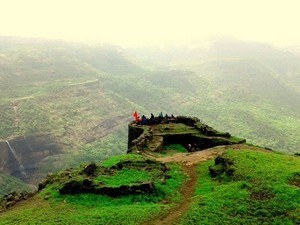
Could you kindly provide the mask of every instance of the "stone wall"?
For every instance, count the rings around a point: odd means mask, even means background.
[[[199,118],[191,117],[180,116],[173,118],[167,118],[169,119],[155,117],[154,119],[147,119],[145,126],[132,121],[129,125],[128,142],[128,152],[137,151],[149,150],[150,151],[161,152],[163,149],[163,145],[176,144],[181,144],[186,147],[188,151],[195,151],[209,148],[220,145],[227,145],[241,143],[245,143],[245,139],[237,139],[232,138],[230,134],[224,132],[220,132],[205,124],[200,122]],[[163,123],[181,123],[193,128],[200,133],[184,133],[162,134],[160,136],[153,134],[151,129],[151,125],[157,125]]]
[[[147,146],[152,139],[153,137],[153,135],[150,129],[150,127],[137,125],[135,122],[131,122],[128,127],[128,152],[135,151],[139,151],[143,150],[144,147]]]

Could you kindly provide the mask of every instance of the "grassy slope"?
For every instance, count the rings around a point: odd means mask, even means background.
[[[213,161],[208,161],[198,166],[198,183],[192,205],[186,214],[181,219],[180,224],[296,224],[300,222],[299,212],[300,208],[299,181],[300,158],[271,152],[244,149],[242,150],[229,150],[224,154],[234,161],[235,174],[231,177],[224,175],[214,179],[209,176],[208,166],[213,165]],[[138,224],[155,217],[168,211],[172,205],[180,200],[180,195],[178,191],[185,178],[178,165],[172,165],[169,173],[171,176],[166,185],[161,185],[159,181],[155,181],[159,191],[153,194],[141,194],[114,198],[90,194],[70,195],[60,196],[53,186],[42,191],[39,195],[0,215],[1,224],[41,224],[88,224]],[[142,180],[146,177],[138,171],[122,171],[125,173],[130,172],[124,177],[122,173],[105,181],[112,185],[118,185],[123,182]],[[125,159],[139,160],[140,156],[130,155],[124,155],[111,158],[101,164],[106,167],[110,167]],[[168,204],[160,203],[164,199],[168,199]],[[47,196],[48,200],[43,200]]]
[[[71,45],[64,43],[48,41],[40,43],[18,44],[2,42],[0,48],[0,139],[8,139],[20,135],[39,133],[50,133],[63,144],[65,154],[61,156],[52,156],[41,162],[39,170],[47,172],[83,161],[89,161],[93,159],[101,160],[113,155],[124,153],[127,147],[127,135],[126,126],[134,109],[148,115],[152,112],[157,115],[161,111],[169,113],[197,116],[205,122],[219,130],[227,131],[234,135],[242,137],[255,144],[291,153],[299,151],[298,146],[300,142],[300,120],[296,101],[292,104],[286,100],[290,95],[284,95],[284,88],[274,75],[274,71],[281,71],[270,62],[266,66],[259,61],[240,59],[225,59],[204,60],[194,63],[171,67],[169,71],[149,71],[132,63],[120,52],[112,47],[93,48],[86,46]],[[272,96],[279,89],[279,96]],[[264,86],[269,83],[273,85]]]
[[[195,201],[188,213],[181,221],[181,224],[296,224],[300,222],[300,189],[292,184],[297,180],[299,186],[299,178],[300,158],[276,153],[256,152],[245,149],[240,151],[229,151],[225,154],[230,158],[233,159],[236,170],[232,178],[224,176],[218,179],[212,179],[209,174],[208,166],[213,164],[213,160],[202,164],[198,168],[199,177],[198,184],[195,195]]]
[[[11,224],[15,223],[20,224],[107,224],[139,224],[156,216],[167,211],[175,203],[179,201],[181,197],[179,191],[180,186],[184,183],[185,177],[180,166],[175,164],[170,167],[169,175],[172,177],[166,180],[166,184],[162,184],[160,180],[155,180],[156,192],[149,194],[144,194],[130,195],[114,198],[105,196],[89,194],[69,195],[61,196],[54,187],[47,188],[33,199],[0,215],[0,224]],[[123,160],[131,158],[133,160],[141,158],[133,155],[126,155],[110,158],[102,163],[102,166],[109,167]],[[128,171],[123,171],[123,174],[119,174],[109,179],[105,177],[105,182],[114,185],[121,183],[128,183],[128,177],[121,176]],[[136,182],[137,180],[144,179],[144,174],[135,171],[129,174],[132,181]],[[163,199],[167,199],[169,204],[160,203]],[[49,200],[43,200],[44,196],[50,196]]]
[[[32,190],[28,185],[17,179],[7,174],[3,173],[0,172],[0,196],[10,193],[13,191],[19,192],[26,191],[32,191]]]

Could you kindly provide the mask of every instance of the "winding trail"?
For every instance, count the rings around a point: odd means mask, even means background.
[[[183,200],[177,205],[169,211],[169,214],[164,217],[160,217],[153,221],[150,221],[144,224],[151,225],[169,225],[173,224],[178,221],[183,214],[187,211],[192,201],[192,199],[195,189],[197,182],[197,176],[196,165],[191,165],[189,166],[185,165],[183,166],[183,170],[189,177],[189,178],[182,188],[181,191]]]
[[[182,163],[184,173],[188,175],[189,178],[182,187],[180,191],[182,196],[182,201],[173,207],[166,215],[162,215],[155,219],[151,221],[147,221],[146,223],[143,223],[143,225],[167,225],[176,224],[180,219],[188,210],[192,202],[192,201],[198,178],[197,171],[197,165],[201,162],[207,161],[208,160],[213,159],[218,155],[223,153],[228,148],[225,146],[218,146],[213,148],[191,153],[178,153],[170,156],[164,157],[157,157],[149,152],[143,154],[158,161],[166,163],[173,162]]]
[[[216,156],[220,155],[229,149],[236,150],[238,151],[245,148],[253,150],[253,151],[272,152],[272,151],[253,146],[251,146],[244,144],[234,144],[236,145],[224,146],[218,146],[195,152],[189,153],[178,153],[170,156],[164,157],[158,157],[150,152],[143,152],[142,154],[148,157],[164,163],[175,162],[182,164],[183,170],[189,177],[189,178],[180,190],[183,200],[172,208],[167,214],[161,215],[157,218],[151,221],[148,221],[142,224],[144,225],[169,225],[176,224],[180,219],[188,210],[192,202],[193,197],[197,182],[198,178],[197,171],[197,165],[202,162],[216,158]]]

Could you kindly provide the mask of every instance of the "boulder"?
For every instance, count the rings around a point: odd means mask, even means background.
[[[51,183],[51,180],[49,179],[43,179],[38,185],[38,191],[40,191],[46,187],[47,185]]]
[[[75,180],[71,180],[67,182],[63,185],[63,187],[59,189],[60,194],[74,194],[83,193],[83,183],[84,182]]]
[[[86,165],[82,171],[82,173],[87,175],[88,176],[92,176],[95,172],[97,168],[96,164],[95,163],[91,163],[87,165],[87,167]]]
[[[25,192],[20,193],[14,192],[7,194],[0,198],[0,211],[4,211],[9,208],[16,204],[18,202],[22,200],[29,199],[27,198],[32,197],[34,196],[36,192],[29,192],[31,193]]]
[[[215,165],[210,166],[209,169],[210,174],[213,178],[221,175],[224,173],[229,176],[231,176],[233,175],[235,170],[234,166],[234,162],[229,158],[224,156],[217,156],[215,159]]]
[[[213,178],[218,176],[224,173],[224,167],[220,164],[218,165],[214,165],[209,167],[209,171],[212,178],[213,176]]]

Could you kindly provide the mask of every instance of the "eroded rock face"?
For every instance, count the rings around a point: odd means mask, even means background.
[[[8,209],[20,201],[25,200],[32,197],[37,193],[33,192],[21,192],[23,193],[12,192],[12,193],[5,195],[4,196],[0,198],[0,212]]]
[[[180,116],[172,118],[166,119],[153,118],[155,119],[147,119],[144,125],[133,122],[129,123],[128,136],[129,136],[128,143],[128,152],[147,151],[162,152],[164,145],[175,144],[180,144],[186,147],[189,152],[201,150],[221,145],[227,145],[245,143],[246,140],[232,137],[229,133],[220,132],[205,124],[200,122],[199,118]],[[178,130],[170,128],[176,127],[177,124],[186,126],[186,131],[179,130],[183,128],[179,126]],[[164,128],[159,131],[155,128],[160,126]]]
[[[27,183],[35,184],[39,178],[35,178],[38,167],[38,163],[49,156],[54,155],[60,153],[61,148],[57,141],[49,135],[34,135],[30,136],[23,136],[15,138],[11,140],[5,141],[0,141],[0,171],[6,172],[13,176],[18,178]]]
[[[89,176],[93,175],[96,171],[97,167],[95,163],[90,163],[92,164],[87,165],[82,172],[83,173],[87,175],[88,176]]]
[[[86,179],[82,181],[78,181],[72,180],[64,184],[64,186],[60,189],[59,190],[60,194],[72,194],[87,193],[91,193],[112,196],[117,196],[130,194],[145,193],[150,193],[154,191],[154,184],[152,181],[148,181],[140,183],[137,183],[129,185],[121,185],[116,187],[110,186],[100,186],[93,184],[92,180]]]
[[[132,147],[133,144],[132,143],[135,139],[139,138],[144,132],[144,131],[145,130],[140,127],[134,127],[129,125],[128,128],[128,148]]]

